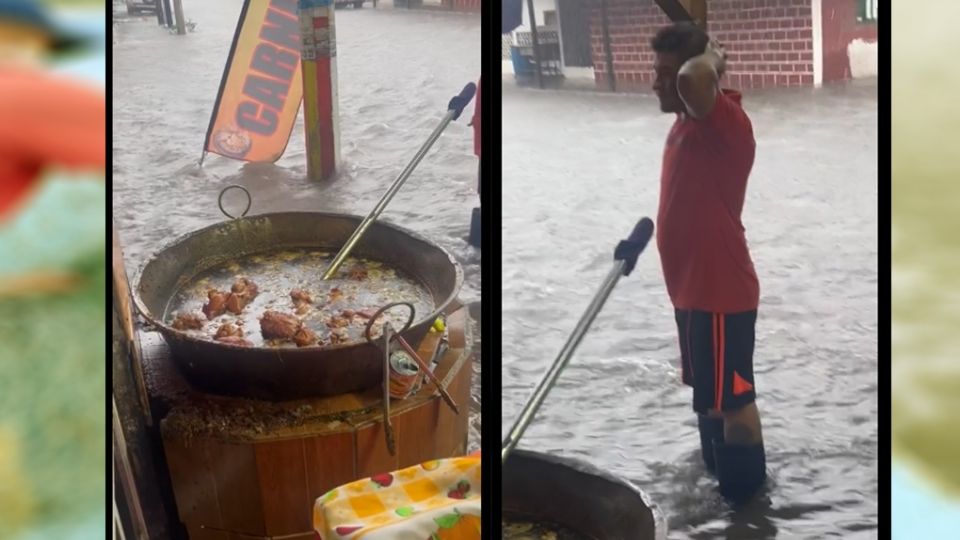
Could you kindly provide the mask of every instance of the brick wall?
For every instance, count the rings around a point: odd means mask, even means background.
[[[735,88],[753,88],[777,86],[813,85],[813,68],[812,25],[810,0],[711,0],[708,4],[708,32],[726,46],[729,57],[724,86]],[[653,54],[648,43],[656,30],[670,22],[653,0],[607,0],[607,7],[613,66],[618,91],[645,90],[651,87]],[[601,88],[607,88],[606,57],[603,41],[602,20],[599,0],[591,0],[591,33],[596,85]]]

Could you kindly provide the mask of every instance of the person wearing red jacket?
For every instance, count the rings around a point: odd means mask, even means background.
[[[84,46],[86,42],[55,25],[38,2],[23,0],[6,0],[0,3],[0,141],[0,227],[8,225],[30,201],[48,171],[56,170],[104,175],[106,163],[106,100],[102,89],[49,72],[44,65],[48,56]],[[71,289],[77,278],[57,270],[14,276],[0,276],[0,297]]]

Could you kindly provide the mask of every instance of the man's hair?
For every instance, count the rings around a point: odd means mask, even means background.
[[[699,55],[705,51],[709,41],[708,35],[702,28],[691,22],[678,22],[665,27],[661,28],[651,40],[651,46],[656,53],[667,53],[679,55],[682,62]]]

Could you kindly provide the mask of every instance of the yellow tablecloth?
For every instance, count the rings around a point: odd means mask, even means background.
[[[480,540],[481,499],[480,494],[481,468],[479,456],[438,460],[352,482],[332,490],[316,501],[313,514],[314,528],[322,540],[360,539],[369,540]]]

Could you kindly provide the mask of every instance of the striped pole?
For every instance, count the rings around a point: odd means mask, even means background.
[[[339,160],[339,124],[336,67],[336,48],[334,6],[332,0],[299,0],[299,12],[302,51],[303,99],[308,177],[317,182],[328,179],[335,174]]]

